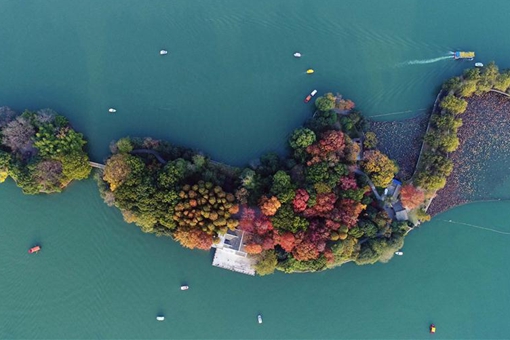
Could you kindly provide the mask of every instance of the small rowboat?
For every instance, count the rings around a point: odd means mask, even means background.
[[[159,316],[157,316],[156,319],[158,321],[164,321],[165,319],[165,317],[161,315]]]
[[[164,55],[168,54],[168,51],[163,49],[164,50],[160,50],[159,54],[160,52],[160,55]]]
[[[41,249],[41,247],[39,246],[35,246],[31,248],[28,251],[29,254],[36,253],[40,251]]]
[[[263,322],[261,314],[258,314],[257,319],[259,324],[262,324]]]
[[[314,72],[314,70],[313,69],[309,69],[305,72],[308,74],[313,74]]]
[[[189,288],[189,286],[187,285],[181,285],[180,289],[184,291],[184,290],[188,290]]]
[[[297,52],[293,54],[294,57],[299,58],[301,57],[301,53]]]
[[[314,90],[305,98],[304,102],[307,103],[311,100],[312,97],[316,95],[317,91],[318,90]]]
[[[434,324],[431,324],[430,327],[430,332],[431,334],[435,334],[436,330],[436,328]]]

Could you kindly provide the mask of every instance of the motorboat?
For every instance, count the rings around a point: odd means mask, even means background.
[[[312,97],[316,95],[317,91],[318,90],[314,90],[305,98],[304,102],[307,103],[311,100]]]
[[[168,51],[163,49],[162,50],[161,49],[159,53],[160,55],[164,55],[168,54]]]
[[[476,62],[475,65],[475,67],[483,67],[484,66],[483,63],[479,62]]]
[[[115,113],[117,110],[114,108],[109,108],[108,112],[113,113]]]
[[[262,316],[261,314],[258,314],[257,319],[259,324],[262,324],[263,323]]]
[[[469,51],[470,52],[462,51],[455,51],[453,54],[453,58],[456,60],[465,59],[469,60],[473,60],[475,56],[475,52]]]
[[[395,255],[402,256],[404,253],[400,251],[395,252]]]
[[[165,319],[165,317],[161,315],[160,315],[156,317],[156,320],[159,321],[164,321]]]
[[[313,74],[314,72],[314,70],[313,69],[309,69],[305,72],[308,74]]]
[[[189,286],[187,285],[181,285],[180,289],[184,291],[184,290],[188,290],[189,288]]]
[[[299,58],[302,56],[301,53],[297,52],[293,54],[294,57]]]
[[[430,332],[431,334],[435,334],[436,330],[436,328],[434,324],[431,324],[430,327]]]
[[[38,245],[36,246],[35,246],[29,249],[28,252],[30,254],[39,252],[41,249],[42,248]]]

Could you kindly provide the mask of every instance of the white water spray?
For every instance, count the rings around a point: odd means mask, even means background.
[[[505,232],[494,229],[489,228],[481,226],[471,224],[449,220],[443,220],[441,221],[448,222],[454,224],[456,224],[468,226],[475,228],[489,231],[497,233],[506,235],[510,235],[510,232]]]
[[[420,60],[414,60],[403,63],[403,65],[409,65],[424,64],[428,64],[437,62],[448,59],[453,59],[451,55],[447,55],[449,56],[444,56],[436,58]]]

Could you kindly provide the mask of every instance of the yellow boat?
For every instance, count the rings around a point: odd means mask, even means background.
[[[459,59],[466,59],[473,60],[473,59],[475,56],[475,52],[456,51],[455,51],[454,54],[454,59],[458,60]]]
[[[305,72],[308,74],[310,74],[314,73],[314,70],[313,69],[309,69]]]

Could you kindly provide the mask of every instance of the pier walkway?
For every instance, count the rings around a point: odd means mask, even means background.
[[[105,166],[105,165],[100,163],[89,161],[89,165],[95,168],[99,169],[104,170]]]

